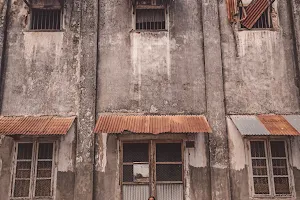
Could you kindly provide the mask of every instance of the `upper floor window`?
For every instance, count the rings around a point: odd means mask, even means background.
[[[136,21],[135,26],[136,30],[166,30],[166,17],[167,1],[163,0],[136,0],[134,5],[135,13],[136,13],[135,18]]]
[[[53,197],[53,183],[55,148],[55,143],[51,142],[39,142],[38,141],[25,143],[21,142],[16,144],[16,154],[14,162],[14,166],[12,184],[12,198],[24,198],[28,199],[48,197]]]
[[[31,5],[30,3],[31,10],[30,27],[31,30],[54,31],[58,31],[61,30],[62,26],[62,13],[63,1],[61,0],[33,0]]]
[[[266,29],[273,28],[272,20],[271,15],[272,15],[272,11],[271,7],[268,7],[258,18],[255,22],[252,27],[252,29]],[[244,12],[247,10],[247,6],[240,6],[239,9],[239,15],[241,22],[241,28],[247,28],[243,23],[243,19],[244,19],[247,12]]]
[[[251,162],[250,166],[252,177],[252,191],[255,196],[272,196],[270,197],[279,196],[284,196],[291,195],[290,172],[287,152],[287,146],[285,141],[277,140],[259,140],[255,141],[250,141],[250,152]]]

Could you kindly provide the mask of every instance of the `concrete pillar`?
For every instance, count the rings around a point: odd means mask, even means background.
[[[229,169],[229,163],[228,144],[226,126],[225,112],[223,80],[220,35],[220,31],[218,7],[218,0],[204,0],[202,3],[204,47],[205,65],[206,87],[207,115],[208,120],[213,130],[213,133],[209,135],[210,160],[211,176],[211,194],[212,200],[231,200],[230,190]]]
[[[77,134],[76,166],[75,191],[74,199],[79,200],[93,200],[93,175],[94,153],[94,136],[93,129],[95,125],[96,95],[96,83],[97,49],[98,7],[98,0],[82,0],[78,2],[81,11],[80,30],[80,51],[81,49],[80,65],[79,100]]]
[[[298,82],[299,94],[300,92],[300,1],[298,0],[291,0],[290,3],[290,5],[292,13],[292,22],[293,22],[292,26],[294,33],[294,39],[295,57],[295,63],[297,68],[298,78]]]
[[[8,6],[9,0],[0,0],[0,67],[0,106],[0,111],[1,113],[3,94],[4,75],[3,75],[5,71],[5,62],[4,55],[5,57],[5,52],[6,44],[5,46],[6,41],[7,23],[7,16]]]

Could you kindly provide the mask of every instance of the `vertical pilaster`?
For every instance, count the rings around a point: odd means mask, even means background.
[[[205,67],[206,85],[207,118],[212,128],[213,133],[209,135],[210,164],[211,174],[211,193],[212,200],[230,200],[231,198],[230,191],[228,149],[228,144],[226,126],[225,111],[223,79],[221,50],[218,5],[218,0],[204,0],[202,3],[202,12],[204,44]]]
[[[75,192],[75,200],[93,200],[93,175],[94,153],[94,136],[93,129],[95,125],[95,117],[96,85],[97,51],[97,44],[98,0],[81,0],[80,3],[81,14],[80,29],[80,45],[81,49],[80,58],[80,71],[79,94],[79,103],[77,133],[76,167]]]

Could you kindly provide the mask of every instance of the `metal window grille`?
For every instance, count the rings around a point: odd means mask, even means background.
[[[264,29],[273,28],[273,26],[271,16],[271,7],[269,7],[260,17],[257,21],[252,28],[253,29]],[[239,11],[240,19],[242,19],[244,18],[243,13],[243,7],[239,7]],[[241,24],[241,28],[246,28],[246,27]],[[247,6],[244,6],[244,8],[245,10]]]
[[[139,30],[164,30],[166,29],[165,14],[165,9],[137,9],[136,12],[136,29]]]
[[[258,195],[282,196],[291,194],[289,179],[288,166],[288,162],[286,150],[286,145],[284,141],[270,141],[266,140],[264,141],[250,141],[252,170],[253,180],[254,193]]]
[[[147,142],[135,143],[125,142],[121,143],[121,147],[122,179],[123,200],[138,200],[146,198],[151,194],[155,194],[162,199],[166,199],[183,200],[183,150],[181,142],[175,143],[167,143],[152,141]],[[141,176],[137,173],[141,169]]]
[[[181,143],[160,143],[156,144],[156,179],[158,182],[162,182],[166,181],[171,182],[182,181],[182,152]]]
[[[17,143],[16,150],[16,158],[14,175],[13,182],[13,190],[12,197],[25,197],[29,198],[40,197],[52,197],[53,165],[54,143],[42,143],[34,142],[32,143]]]
[[[139,181],[141,177],[134,177],[134,173],[133,168],[134,168],[134,164],[142,164],[149,165],[149,144],[147,143],[124,143],[123,146],[123,182],[139,182]]]
[[[60,30],[61,28],[61,9],[52,9],[36,8],[32,8],[31,11],[31,29],[34,30],[51,30],[49,31]]]

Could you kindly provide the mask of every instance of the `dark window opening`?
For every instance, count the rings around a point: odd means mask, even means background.
[[[252,28],[253,29],[262,29],[273,28],[272,20],[271,15],[271,9],[269,6],[269,8],[264,11],[264,12],[256,22]],[[242,19],[244,18],[243,13],[243,7],[239,7],[239,11],[240,19]],[[246,28],[246,27],[241,24],[241,28]],[[248,8],[246,7],[248,6],[244,6],[244,9]]]
[[[136,29],[139,30],[164,30],[166,29],[165,16],[165,9],[137,9],[136,12]]]
[[[31,11],[31,29],[34,30],[51,30],[49,31],[60,30],[61,28],[61,9],[48,9],[32,8]]]
[[[53,166],[53,159],[54,143],[36,143],[18,143],[17,148],[17,153],[15,165],[15,170],[13,186],[13,197],[21,197],[25,198],[40,197],[52,197]]]
[[[288,170],[286,146],[284,141],[250,141],[251,153],[252,171],[254,191],[255,194],[273,195],[287,195],[291,194],[290,187]],[[271,194],[271,190],[275,192],[274,194]],[[273,190],[270,189],[273,188]]]

